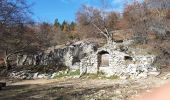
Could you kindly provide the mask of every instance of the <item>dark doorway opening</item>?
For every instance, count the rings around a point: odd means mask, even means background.
[[[108,52],[106,51],[102,51],[98,53],[98,67],[109,67],[109,60],[110,56]]]

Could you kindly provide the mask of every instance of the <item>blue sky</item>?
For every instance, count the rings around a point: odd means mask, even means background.
[[[83,4],[91,5],[92,6],[99,7],[100,5],[100,4],[99,0],[29,0],[29,2],[34,4],[31,9],[34,14],[33,15],[33,19],[38,22],[42,22],[44,21],[48,22],[53,23],[56,18],[61,22],[64,20],[71,22],[71,21],[75,21],[75,15],[77,11],[81,6]],[[108,0],[109,2],[112,6],[112,8],[109,8],[119,12],[122,11],[125,0]],[[127,0],[130,1],[132,0]]]

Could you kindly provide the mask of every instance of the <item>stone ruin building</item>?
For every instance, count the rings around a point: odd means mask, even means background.
[[[75,70],[80,69],[80,75],[88,74],[97,74],[101,72],[105,74],[108,78],[109,77],[114,75],[123,77],[123,76],[135,78],[146,77],[149,75],[154,74],[154,75],[159,73],[157,73],[158,70],[153,64],[156,58],[156,56],[155,55],[147,54],[148,55],[137,54],[136,49],[134,48],[129,48],[129,45],[133,43],[133,42],[134,41],[131,40],[127,41],[123,41],[122,43],[118,43],[114,42],[111,44],[107,44],[102,47],[98,48],[98,46],[94,43],[87,42],[81,41],[75,43],[69,46],[61,47],[52,47],[45,51],[45,52],[33,55],[26,55],[22,54],[18,55],[17,60],[17,64],[18,66],[25,65],[44,65],[53,64],[55,65],[62,64],[69,67],[69,69]]]
[[[109,77],[114,75],[119,76],[128,76],[134,78],[146,77],[149,75],[154,74],[158,74],[157,71],[158,71],[156,67],[154,66],[153,65],[154,62],[156,57],[155,55],[144,55],[136,54],[132,49],[128,48],[128,45],[130,45],[132,41],[126,41],[122,43],[117,43],[113,42],[113,44],[107,44],[104,46],[100,48],[95,52],[88,56],[83,58],[80,63],[80,70],[81,74],[90,73],[94,73],[96,74],[101,72],[105,74],[105,75]]]

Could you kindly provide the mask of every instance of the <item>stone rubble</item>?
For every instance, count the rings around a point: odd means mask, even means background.
[[[70,73],[73,72],[77,71],[78,70],[73,70],[69,71],[67,68],[66,70],[57,72],[49,73],[43,73],[37,72],[33,72],[29,70],[19,71],[18,72],[16,71],[9,72],[8,75],[10,78],[19,79],[25,79],[29,80],[34,79],[53,79],[59,76],[66,77],[74,78],[78,78],[81,76],[79,75],[69,75],[71,76],[66,75],[70,72]]]
[[[14,72],[10,72],[8,76],[11,78],[18,79],[29,79],[27,80],[34,79],[47,79],[51,78],[51,74],[43,74],[36,72],[38,73],[33,73],[30,71],[18,71],[20,72],[12,71]]]

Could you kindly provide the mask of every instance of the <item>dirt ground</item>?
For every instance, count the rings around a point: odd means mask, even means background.
[[[129,99],[139,95],[140,93],[145,92],[151,92],[151,89],[159,86],[169,81],[169,79],[164,77],[167,75],[160,75],[162,76],[154,77],[150,77],[146,79],[140,79],[136,80],[128,79],[123,80],[119,79],[112,80],[106,79],[98,79],[78,78],[70,78],[50,79],[29,80],[13,80],[5,79],[1,78],[1,81],[6,81],[7,83],[7,87],[0,90],[0,100],[129,100]]]

